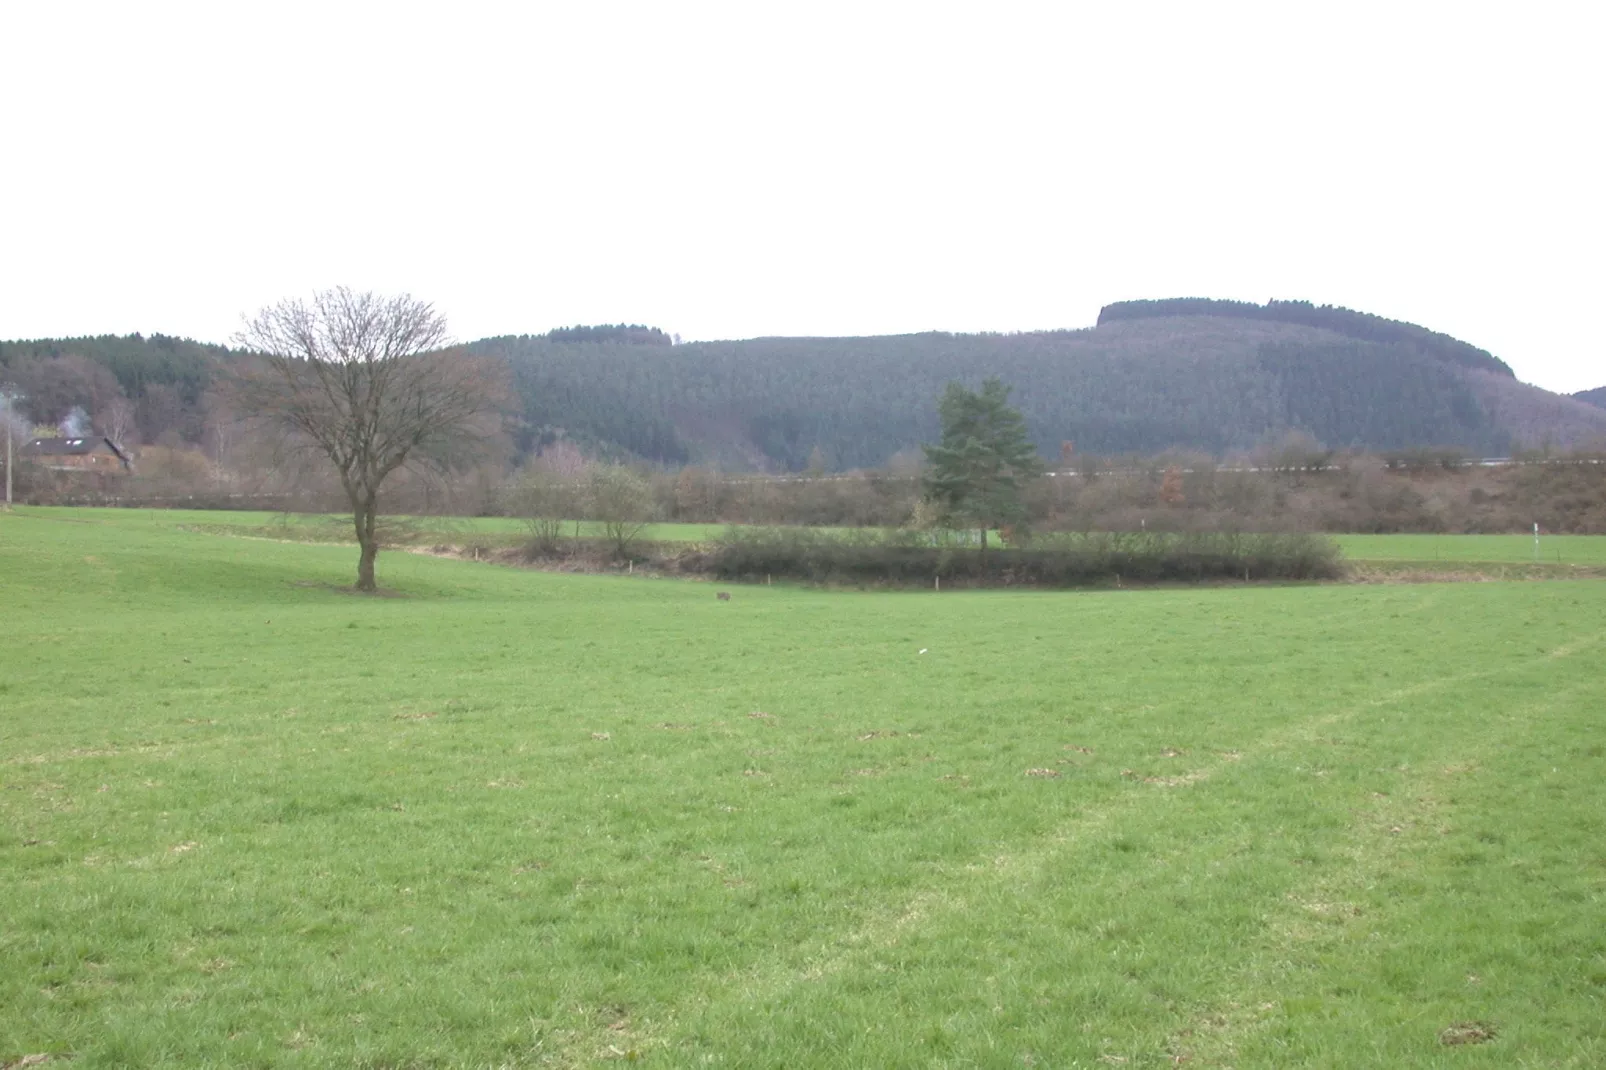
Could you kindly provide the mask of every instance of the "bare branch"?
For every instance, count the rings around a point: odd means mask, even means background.
[[[240,407],[306,439],[333,464],[351,504],[361,552],[358,589],[373,590],[374,526],[379,489],[389,474],[410,463],[441,470],[449,468],[455,450],[495,434],[495,416],[507,397],[504,367],[451,347],[445,321],[429,304],[405,295],[387,297],[342,287],[314,294],[310,302],[290,298],[261,310],[233,339],[236,345],[262,355],[262,363],[241,375],[239,386]]]

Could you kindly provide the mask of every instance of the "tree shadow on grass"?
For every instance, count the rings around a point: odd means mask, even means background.
[[[296,580],[290,581],[290,585],[299,588],[320,590],[338,594],[367,598],[412,598],[412,593],[383,587],[373,591],[362,591],[352,585],[343,585],[324,581]]]

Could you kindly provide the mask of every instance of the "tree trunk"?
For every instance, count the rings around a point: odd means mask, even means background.
[[[375,578],[375,563],[379,549],[375,532],[376,503],[371,497],[358,503],[354,511],[354,521],[360,552],[356,590],[364,592],[373,592],[377,590]]]

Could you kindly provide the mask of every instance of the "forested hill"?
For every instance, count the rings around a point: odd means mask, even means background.
[[[1572,397],[1598,407],[1606,409],[1606,386],[1579,392],[1572,395]]]
[[[1101,308],[1097,323],[1171,316],[1208,316],[1284,323],[1319,328],[1357,340],[1401,345],[1429,358],[1515,378],[1511,367],[1488,352],[1454,338],[1416,325],[1336,306],[1318,306],[1306,301],[1269,301],[1265,304],[1200,298],[1122,301]]]
[[[18,407],[35,424],[56,424],[77,408],[102,432],[132,441],[156,442],[160,438],[198,441],[202,433],[208,390],[215,380],[218,367],[232,355],[225,347],[157,334],[149,336],[125,335],[0,342],[0,381],[18,390],[25,398]]]
[[[511,426],[521,458],[563,437],[594,454],[666,464],[698,463],[771,471],[878,466],[937,437],[936,400],[950,379],[974,384],[995,375],[1010,386],[1044,457],[1057,459],[1066,440],[1083,454],[1148,453],[1176,447],[1222,454],[1263,446],[1293,431],[1308,434],[1326,446],[1383,449],[1449,445],[1490,456],[1524,445],[1564,447],[1606,441],[1606,409],[1517,382],[1504,364],[1474,347],[1412,325],[1294,302],[1239,306],[1213,301],[1208,315],[1187,314],[1201,303],[1161,301],[1108,306],[1097,328],[1015,334],[928,334],[859,338],[775,338],[682,344],[658,328],[632,324],[562,328],[544,335],[484,339],[469,348],[505,357],[514,375],[518,409]],[[21,388],[20,413],[35,424],[58,424],[79,408],[98,430],[128,444],[196,444],[228,437],[235,417],[219,384],[236,352],[173,337],[132,335],[0,343],[0,381]],[[1305,315],[1329,326],[1289,321]]]
[[[560,432],[588,447],[611,449],[666,463],[709,462],[735,467],[800,470],[815,456],[831,468],[881,465],[896,453],[936,439],[935,399],[950,379],[974,383],[995,374],[1010,385],[1044,456],[1056,459],[1065,440],[1082,453],[1148,452],[1178,447],[1221,453],[1252,448],[1292,431],[1304,431],[1330,447],[1458,446],[1480,454],[1504,454],[1520,443],[1564,445],[1606,436],[1606,413],[1517,382],[1503,362],[1448,358],[1457,342],[1424,352],[1429,332],[1380,340],[1259,316],[1166,314],[1151,316],[1112,314],[1094,329],[1005,335],[927,334],[861,338],[774,338],[676,345],[564,344],[543,336],[502,337],[474,343],[473,348],[509,359],[523,399],[527,447]]]

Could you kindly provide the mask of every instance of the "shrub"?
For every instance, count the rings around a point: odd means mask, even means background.
[[[590,515],[601,523],[604,537],[619,560],[630,556],[632,547],[651,517],[654,503],[647,479],[625,466],[597,464],[590,468],[586,485]]]
[[[719,579],[752,581],[774,576],[824,583],[862,583],[924,586],[938,580],[964,586],[1012,586],[1077,587],[1122,582],[1197,582],[1215,580],[1307,580],[1333,578],[1341,573],[1341,556],[1335,543],[1322,536],[1300,533],[1278,534],[1215,532],[1183,533],[1139,532],[1053,534],[1036,537],[1029,548],[1012,548],[981,553],[959,542],[954,534],[903,530],[836,533],[814,529],[734,528],[723,534],[708,554],[703,566]]]
[[[527,470],[518,483],[508,492],[504,506],[508,512],[523,519],[530,534],[529,552],[537,556],[550,556],[558,552],[562,539],[562,530],[565,518],[579,515],[584,506],[585,488],[574,480],[553,472],[539,469]]]

